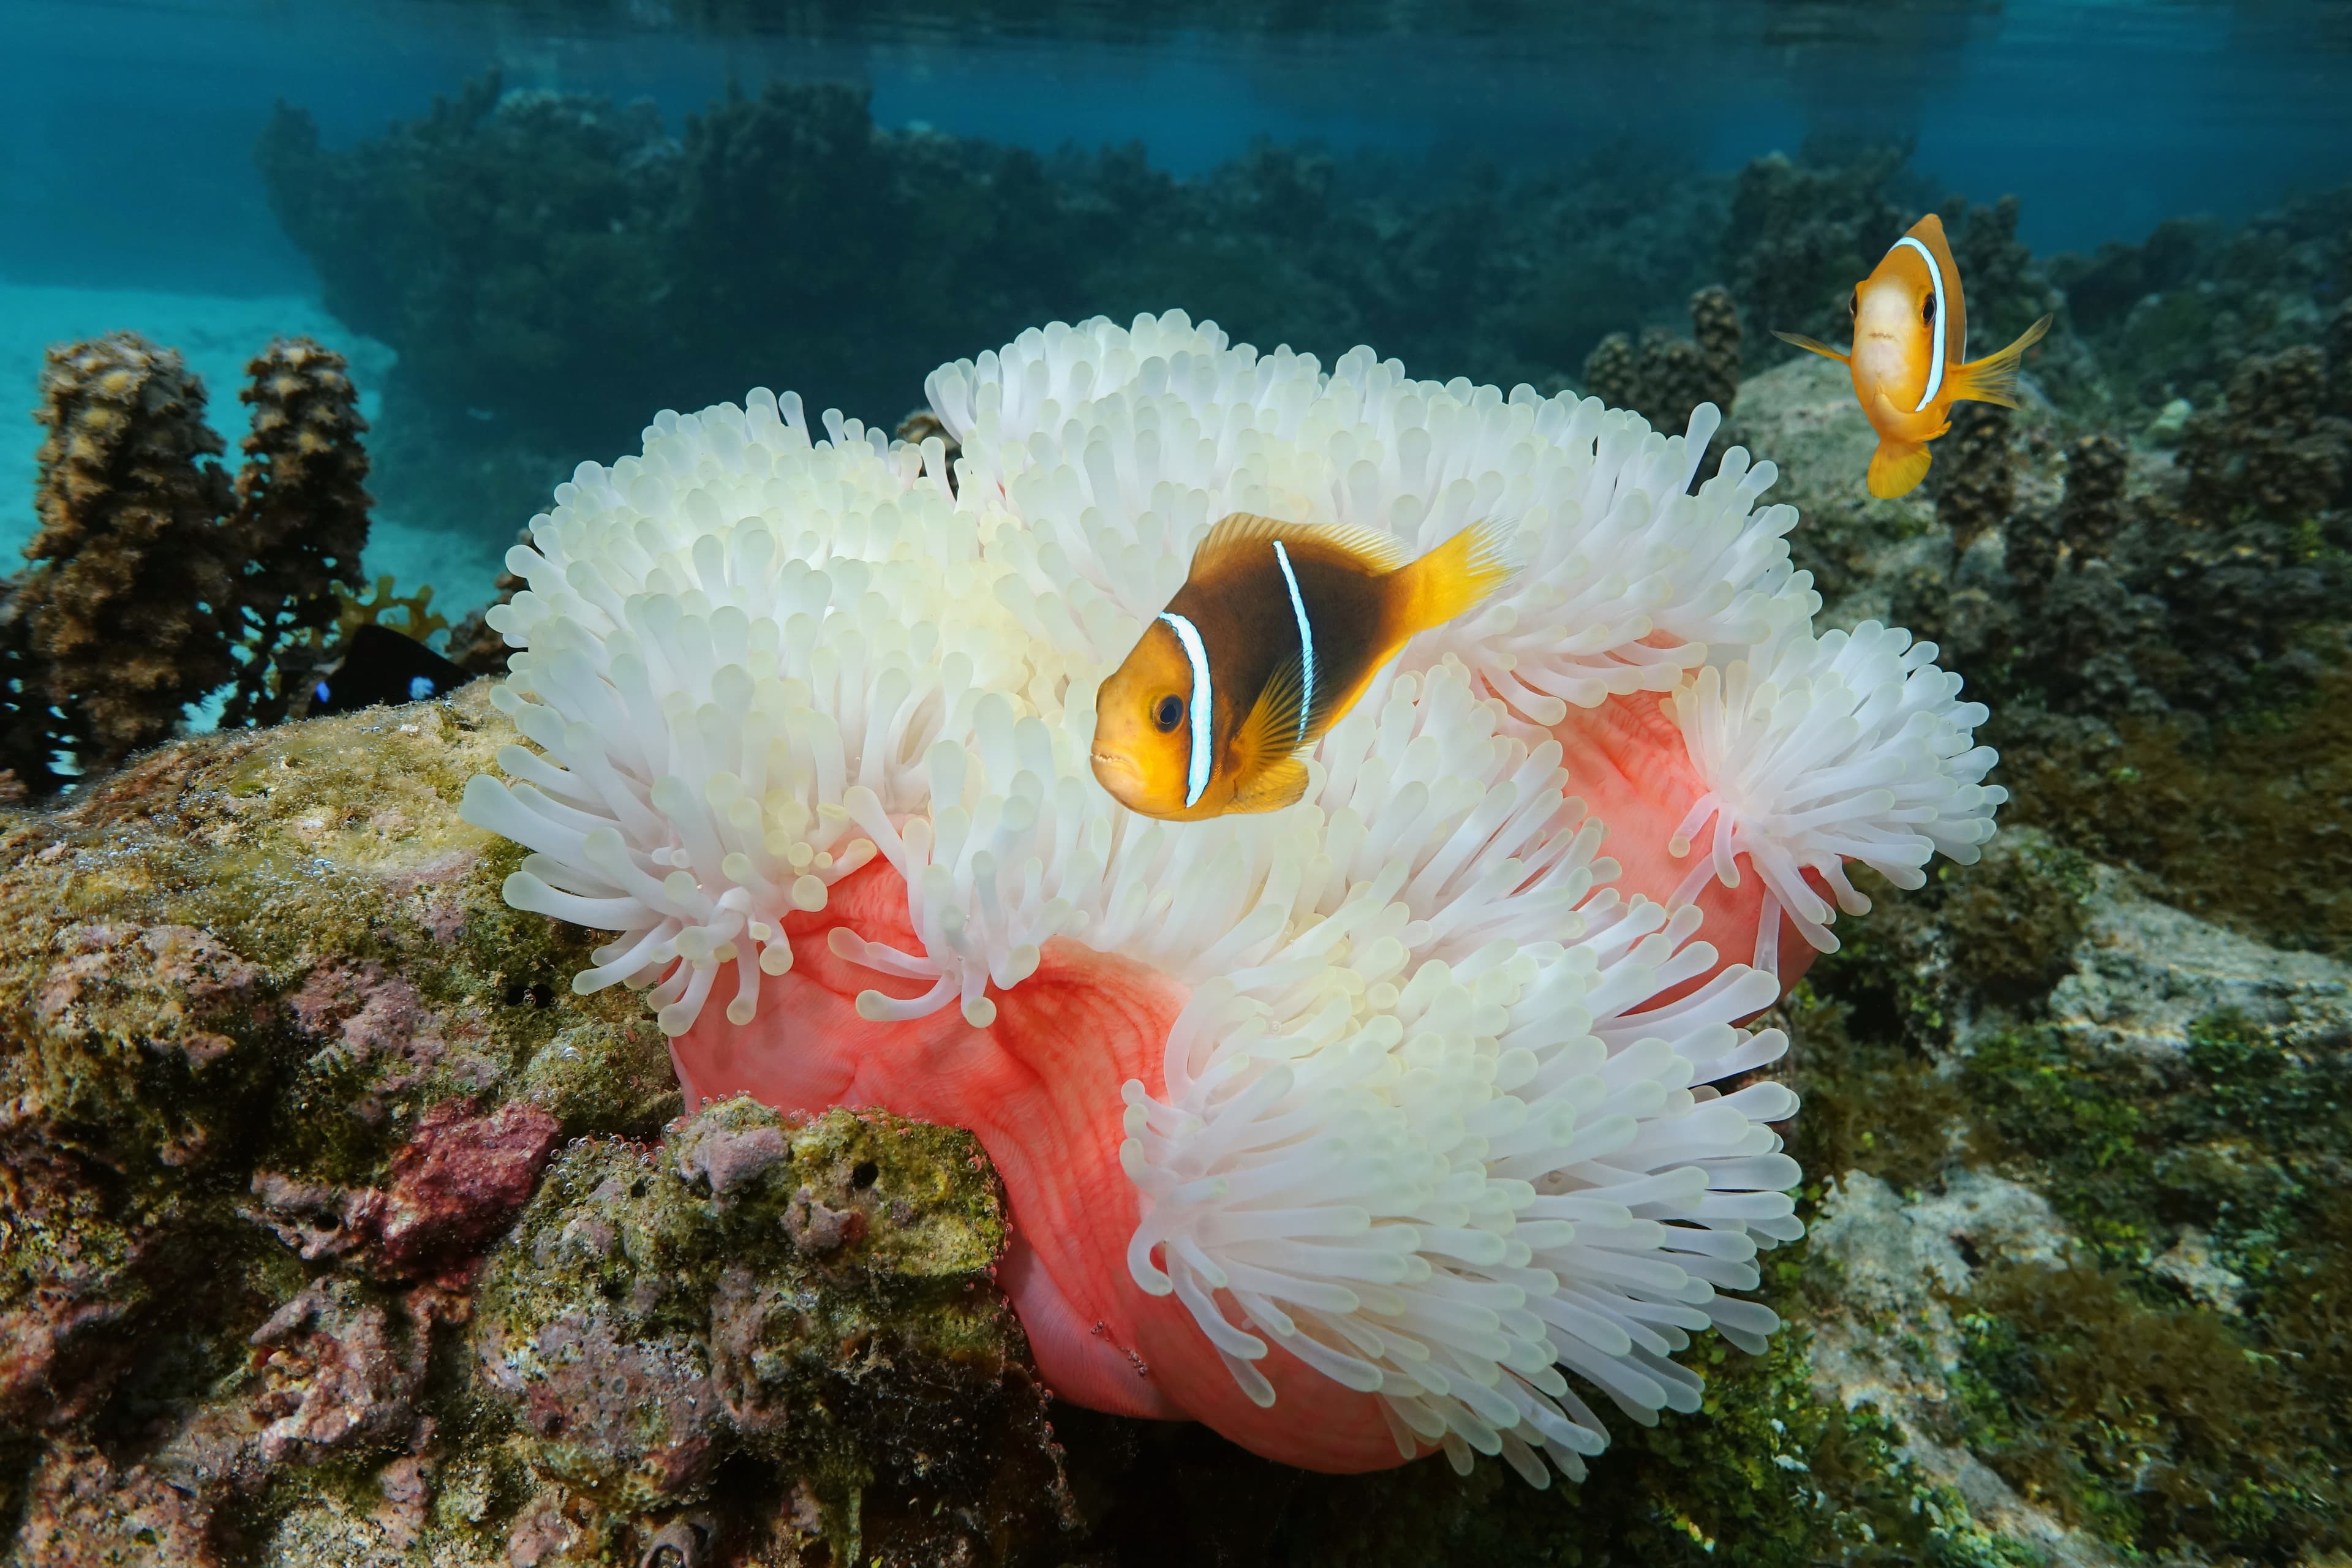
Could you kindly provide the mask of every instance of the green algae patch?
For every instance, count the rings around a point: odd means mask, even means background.
[[[2100,860],[2141,870],[2165,901],[2279,945],[2352,958],[2352,836],[2339,830],[2352,799],[2352,669],[2339,664],[2319,676],[2308,694],[2228,724],[2210,725],[2175,717],[2120,717],[2112,727],[2055,727],[2023,746],[2005,742],[2001,780],[2013,793],[2004,818],[2036,825]]]
[[[2287,1357],[2263,1348],[2263,1336],[2221,1314],[2174,1302],[2153,1301],[2126,1277],[2090,1268],[1997,1268],[1979,1279],[1968,1303],[1949,1434],[1966,1443],[2028,1500],[2055,1506],[2065,1519],[2128,1553],[2174,1553],[2189,1547],[2216,1557],[2285,1562],[2336,1536],[2336,1522],[2351,1501],[2341,1477],[2341,1389],[2297,1376]]]
[[[1979,1045],[1967,1062],[1967,1081],[1977,1091],[1992,1151],[2032,1161],[2053,1203],[2113,1265],[2144,1268],[2188,1226],[2210,1232],[2234,1269],[2257,1285],[2275,1268],[2285,1239],[2312,1224],[2321,1202],[2352,1173],[2352,1043],[2339,1039],[2296,1045],[2240,1016],[2221,1014],[2192,1026],[2188,1050],[2176,1057],[2102,1049],[2045,1028],[2003,1035]]]
[[[1998,1269],[1960,1303],[1965,1349],[1951,1431],[2019,1489],[2123,1550],[2154,1553],[2183,1550],[2276,1562],[2344,1543],[2341,1522],[2352,1507],[2339,1457],[2352,1447],[2352,1369],[2338,1293],[2352,1281],[2352,1234],[2340,1194],[2352,1173],[2352,1041],[2304,1038],[2228,1014],[2200,1019],[2178,1054],[2103,1048],[2046,1027],[2005,1034],[1977,1046],[1964,1076],[1981,1109],[1979,1142],[2035,1179],[2091,1255],[2072,1269]]]

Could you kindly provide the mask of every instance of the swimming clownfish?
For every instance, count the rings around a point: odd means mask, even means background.
[[[2053,319],[2046,314],[2007,348],[1982,360],[1965,363],[1966,318],[1961,283],[1938,216],[1930,213],[1899,239],[1849,300],[1854,342],[1851,357],[1811,338],[1777,330],[1774,335],[1793,345],[1848,364],[1860,405],[1881,439],[1866,471],[1868,489],[1877,498],[1895,498],[1907,493],[1924,479],[1931,461],[1926,444],[1947,432],[1952,403],[1966,399],[2014,407],[2015,379],[2022,353],[2044,335]]]
[[[1409,564],[1392,537],[1352,528],[1293,524],[1236,512],[1218,522],[1196,551],[1187,580],[1098,691],[1091,766],[1105,789],[1132,811],[1167,820],[1200,820],[1233,812],[1270,812],[1297,802],[1309,782],[1302,754],[1359,700],[1376,674],[1414,634],[1454,619],[1487,595],[1511,574],[1490,524],[1472,526]]]

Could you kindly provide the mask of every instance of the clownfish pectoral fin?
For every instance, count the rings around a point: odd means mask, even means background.
[[[1947,383],[1949,396],[1955,400],[1969,400],[2016,408],[2016,380],[2023,353],[2044,336],[2054,319],[2046,314],[2028,329],[2017,341],[1993,355],[1948,369]]]
[[[1301,757],[1289,757],[1277,762],[1261,771],[1235,793],[1228,810],[1233,813],[1255,813],[1279,810],[1296,804],[1303,798],[1309,782],[1308,767]]]
[[[1774,336],[1792,345],[1843,363],[1851,363],[1850,356],[1808,336],[1775,330]]]
[[[1300,659],[1294,654],[1276,670],[1230,742],[1227,760],[1235,788],[1228,810],[1241,812],[1272,811],[1294,803],[1303,795],[1307,779],[1302,755],[1334,719],[1334,693],[1318,693],[1310,700],[1306,691]]]
[[[1910,443],[1882,439],[1869,463],[1866,479],[1870,494],[1880,499],[1895,499],[1908,493],[1919,484],[1928,470],[1932,459],[1925,443]]]
[[[1307,694],[1299,658],[1293,655],[1276,670],[1231,742],[1228,755],[1234,789],[1230,812],[1260,812],[1279,809],[1297,802],[1304,794],[1308,780],[1303,754],[1338,716],[1337,689]]]
[[[1233,742],[1236,762],[1270,760],[1308,747],[1318,742],[1339,715],[1345,692],[1331,670],[1318,669],[1316,689],[1309,692],[1301,658],[1294,654],[1284,660],[1268,679]]]

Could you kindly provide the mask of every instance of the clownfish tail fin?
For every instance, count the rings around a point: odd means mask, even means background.
[[[1465,529],[1413,562],[1391,574],[1395,596],[1391,601],[1389,631],[1398,644],[1420,632],[1453,620],[1486,598],[1517,571],[1501,525],[1486,521]]]
[[[1952,400],[1969,400],[2016,408],[2016,381],[2023,353],[2044,337],[2054,318],[2045,314],[2009,346],[1993,354],[1948,370],[1948,383]]]
[[[1932,459],[1925,443],[1911,443],[1883,439],[1869,462],[1866,479],[1870,494],[1880,499],[1895,499],[1908,493],[1919,484],[1928,470]]]
[[[1772,331],[1774,336],[1794,346],[1843,363],[1851,363],[1850,356],[1810,337],[1776,329]]]

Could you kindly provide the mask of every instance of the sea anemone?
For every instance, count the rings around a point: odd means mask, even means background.
[[[509,563],[530,584],[491,619],[516,654],[496,700],[527,740],[467,788],[466,816],[532,850],[505,889],[512,905],[614,933],[573,985],[647,987],[690,1102],[744,1090],[784,1110],[865,1103],[974,1130],[1006,1182],[1016,1236],[1002,1274],[1051,1387],[1098,1409],[1202,1420],[1259,1453],[1318,1469],[1369,1470],[1430,1452],[1499,1454],[1537,1486],[1605,1446],[1584,1388],[1640,1421],[1699,1406],[1700,1380],[1670,1358],[1707,1328],[1758,1351],[1779,1320],[1755,1300],[1757,1250],[1795,1238],[1794,1165],[1773,1131],[1797,1097],[1755,1074],[1786,1050],[1780,1031],[1743,1029],[1859,899],[1843,867],[1854,858],[1908,886],[1934,850],[1973,859],[2000,795],[1932,647],[1874,626],[1815,637],[1811,584],[1787,559],[1792,508],[1756,508],[1774,472],[1737,447],[1693,490],[1716,409],[1672,438],[1595,401],[1410,380],[1394,362],[1258,353],[1177,313],[1048,328],[930,377],[930,407],[961,447],[951,485],[944,442],[901,445],[830,413],[814,434],[792,395],[656,418],[640,457],[580,468]],[[1182,580],[1193,544],[1232,510],[1378,528],[1422,549],[1481,519],[1507,525],[1523,571],[1475,615],[1420,637],[1313,752],[1307,799],[1283,813],[1167,825],[1127,813],[1087,769],[1096,688]]]

